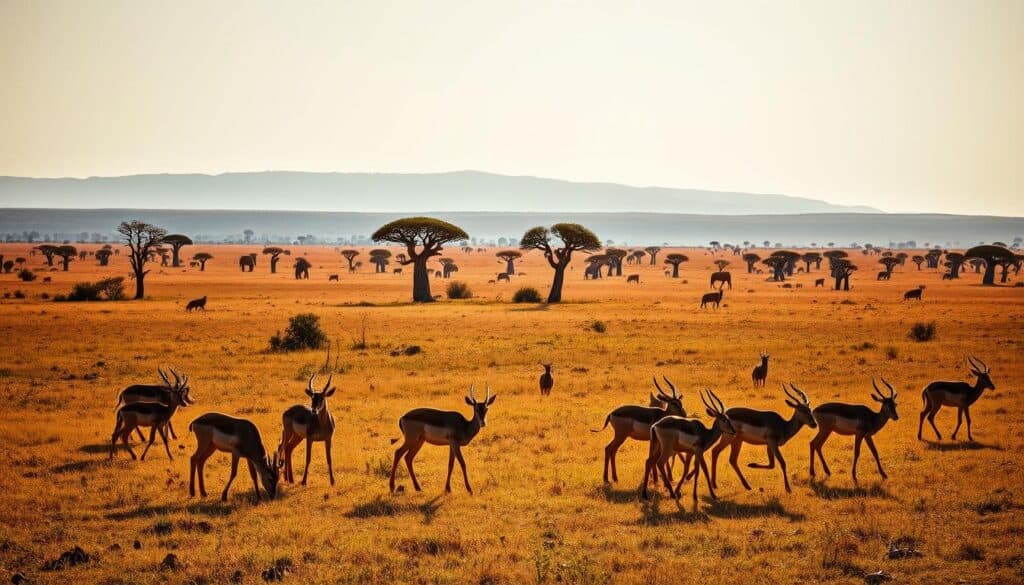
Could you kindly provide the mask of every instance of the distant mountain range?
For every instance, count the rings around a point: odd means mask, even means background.
[[[329,173],[267,171],[213,175],[195,174],[161,174],[79,179],[0,177],[0,206],[19,208],[119,208],[321,211],[388,213],[457,212],[630,212],[735,215],[834,213],[880,213],[877,209],[860,206],[844,206],[813,199],[775,194],[757,194],[657,187],[636,187],[611,183],[587,183],[523,176],[509,176],[473,171],[419,174]]]

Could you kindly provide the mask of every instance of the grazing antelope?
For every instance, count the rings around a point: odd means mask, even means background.
[[[449,445],[449,458],[445,492],[451,493],[450,483],[455,459],[457,459],[461,467],[467,492],[473,494],[469,481],[465,463],[461,451],[461,447],[468,445],[486,423],[486,417],[490,406],[494,403],[496,396],[491,396],[488,384],[484,401],[475,400],[473,385],[464,401],[473,408],[473,418],[468,420],[458,411],[445,411],[429,408],[418,408],[407,412],[398,421],[399,427],[403,434],[404,442],[395,452],[390,478],[390,492],[395,493],[395,475],[399,461],[404,454],[407,468],[415,490],[422,491],[413,469],[413,460],[425,442],[434,445]],[[392,445],[399,439],[392,439]]]
[[[197,299],[189,301],[186,306],[186,312],[192,312],[193,310],[202,309],[205,313],[205,308],[207,300],[207,296]]]
[[[601,429],[591,430],[596,433],[603,431],[610,423],[615,434],[605,448],[603,479],[608,484],[609,466],[611,470],[612,481],[618,482],[616,460],[616,454],[621,445],[628,439],[643,441],[650,441],[650,426],[667,415],[686,416],[682,404],[682,398],[677,392],[676,388],[666,376],[662,377],[671,390],[671,395],[664,393],[654,376],[654,384],[658,391],[657,398],[664,406],[623,405],[615,409],[608,414]]]
[[[231,473],[220,499],[226,502],[229,488],[236,477],[239,459],[246,459],[253,482],[257,501],[261,500],[257,475],[270,500],[276,496],[280,471],[283,464],[276,453],[272,460],[268,457],[259,432],[256,426],[248,420],[214,412],[204,414],[192,421],[188,429],[196,435],[197,447],[191,458],[189,490],[190,497],[195,497],[195,482],[198,471],[199,495],[206,497],[204,477],[204,467],[207,460],[216,450],[232,454]]]
[[[738,466],[738,456],[743,443],[767,446],[768,464],[749,463],[748,467],[758,469],[773,469],[777,458],[783,476],[786,492],[791,493],[785,461],[779,448],[785,444],[805,425],[813,429],[817,424],[811,411],[807,395],[790,382],[791,393],[783,382],[782,387],[786,396],[785,404],[794,409],[791,417],[787,420],[777,413],[738,407],[730,408],[725,412],[735,429],[735,435],[724,435],[712,451],[711,474],[711,485],[717,489],[717,461],[720,453],[727,447],[731,447],[729,462],[735,471],[745,489],[750,490],[751,488]]]
[[[824,287],[825,282],[825,278],[820,278],[815,280],[815,287]]]
[[[128,438],[132,431],[140,427],[150,427],[150,433],[149,440],[139,460],[143,460],[153,444],[158,433],[163,441],[169,460],[174,460],[168,444],[166,427],[179,406],[184,407],[188,405],[187,397],[181,388],[174,388],[169,391],[170,400],[167,404],[151,402],[137,402],[125,405],[117,410],[115,427],[111,439],[110,459],[114,458],[117,442],[119,438],[133,459],[138,459],[128,442]]]
[[[497,282],[505,281],[506,282],[510,282],[510,275],[507,273],[502,272],[504,273],[498,273],[496,279]]]
[[[723,288],[719,288],[718,292],[711,293],[707,293],[702,296],[701,302],[699,308],[704,309],[708,303],[713,303],[717,310],[724,294]]]
[[[339,282],[340,278],[339,274],[330,274],[328,277],[329,282],[332,281]]]
[[[852,476],[855,483],[857,482],[856,467],[860,453],[861,441],[866,442],[876,462],[878,470],[883,479],[887,478],[879,459],[872,437],[882,429],[888,420],[898,420],[896,400],[897,394],[889,383],[883,377],[882,381],[888,388],[888,395],[883,395],[873,377],[872,381],[875,391],[871,394],[872,399],[881,404],[879,412],[874,412],[867,406],[842,403],[827,403],[819,406],[813,410],[814,417],[819,426],[818,434],[810,441],[810,476],[815,478],[814,457],[816,452],[827,476],[831,474],[822,453],[822,446],[832,433],[855,437]]]
[[[539,386],[542,397],[550,395],[554,382],[554,380],[551,372],[552,364],[540,364],[545,368],[545,372],[539,377]]]
[[[883,280],[890,280],[891,274],[890,272],[884,270],[879,272],[878,271],[877,277],[876,279],[880,281]]]
[[[760,354],[761,363],[752,370],[752,379],[754,387],[764,387],[768,372],[768,363],[770,356],[767,352],[763,351]]]
[[[640,275],[638,274],[632,274],[627,276],[627,284],[632,283],[634,283],[638,285],[640,284]]]
[[[942,276],[942,280],[953,280],[954,278],[952,274],[950,273],[944,273]]]
[[[190,396],[189,376],[185,375],[182,379],[172,368],[170,370],[176,381],[172,384],[162,370],[158,367],[157,372],[164,381],[164,385],[158,385],[138,384],[127,387],[119,393],[115,405],[115,410],[124,404],[131,404],[139,402],[170,404],[172,399],[171,392],[176,390],[181,392],[188,404],[192,404],[196,401]],[[167,425],[173,439],[178,439],[170,420]],[[140,440],[145,440],[140,428],[135,428]]]
[[[290,483],[294,483],[292,464],[292,452],[304,439],[306,443],[306,462],[301,485],[306,486],[313,442],[324,442],[330,481],[330,485],[334,485],[331,450],[335,421],[329,410],[327,399],[335,393],[335,388],[331,384],[333,375],[329,376],[326,385],[319,391],[315,391],[313,384],[316,376],[315,372],[309,379],[305,392],[311,399],[311,406],[297,404],[287,409],[282,416],[282,438],[278,448],[278,453],[284,464],[284,480]]]
[[[903,296],[903,301],[907,301],[912,299],[916,299],[921,302],[922,298],[923,288],[919,287],[906,292],[905,292]]]
[[[995,390],[995,386],[991,379],[988,367],[979,359],[968,356],[972,374],[976,376],[976,380],[973,386],[966,382],[934,381],[927,385],[922,392],[924,407],[920,415],[918,439],[922,441],[922,431],[923,423],[926,417],[936,434],[939,441],[943,439],[934,422],[934,418],[942,406],[952,406],[958,408],[958,422],[951,436],[955,440],[964,417],[966,417],[968,440],[973,441],[971,430],[972,425],[969,409],[973,403],[979,399],[984,390],[988,389]]]
[[[393,274],[397,275],[402,274],[402,268],[394,268],[393,270]]]
[[[694,479],[693,499],[697,501],[697,485],[699,481],[699,471],[703,471],[711,498],[717,500],[704,457],[704,452],[715,444],[723,434],[730,435],[736,433],[733,424],[725,413],[724,405],[710,389],[705,388],[701,393],[701,399],[706,407],[706,412],[714,419],[710,428],[704,426],[702,422],[677,416],[667,416],[656,422],[650,427],[650,452],[645,464],[644,477],[641,486],[641,497],[648,499],[647,485],[650,474],[660,474],[671,496],[679,499],[682,483],[692,475]],[[696,460],[692,474],[688,474],[685,467],[674,490],[666,467],[672,455],[683,453]]]

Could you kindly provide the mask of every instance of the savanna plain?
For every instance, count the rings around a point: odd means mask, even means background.
[[[237,258],[259,246],[188,246],[182,254],[211,253],[206,269],[152,266],[145,301],[58,303],[40,297],[68,292],[73,283],[129,273],[123,252],[101,268],[93,256],[51,273],[25,244],[0,246],[6,257],[22,256],[48,281],[20,282],[13,273],[0,276],[0,322],[1,578],[22,572],[35,583],[254,583],[265,578],[301,583],[864,583],[864,575],[881,570],[903,583],[1018,583],[1024,580],[1024,496],[1021,485],[1024,442],[1024,366],[1024,287],[981,287],[981,276],[968,267],[959,280],[943,281],[939,271],[903,266],[888,281],[876,282],[877,257],[850,251],[859,269],[848,292],[830,290],[826,269],[793,275],[791,289],[748,271],[738,257],[689,248],[678,279],[666,277],[663,265],[625,265],[624,274],[640,274],[639,286],[621,277],[584,281],[582,256],[575,257],[560,305],[512,303],[514,290],[528,284],[546,293],[552,272],[538,251],[525,254],[511,283],[488,284],[502,268],[493,253],[445,250],[461,267],[452,279],[468,283],[474,298],[412,305],[410,274],[375,274],[368,262],[353,275],[334,247],[293,247],[274,275],[261,255],[254,273],[240,273]],[[719,459],[717,500],[711,500],[702,478],[697,502],[686,487],[677,502],[658,484],[648,502],[637,495],[648,444],[629,440],[618,453],[619,483],[602,482],[603,452],[612,432],[591,433],[618,404],[647,404],[653,376],[667,376],[682,393],[684,409],[709,422],[696,392],[707,385],[726,404],[790,413],[778,383],[791,381],[808,394],[812,406],[835,400],[871,405],[871,376],[884,377],[896,388],[899,417],[874,437],[889,479],[882,481],[867,449],[859,461],[859,486],[850,479],[853,438],[833,435],[823,448],[833,475],[812,481],[808,473],[810,430],[805,428],[783,447],[794,492],[786,494],[779,471],[745,468],[766,459],[764,448],[746,446],[739,460],[753,489],[744,491],[724,455]],[[254,420],[269,452],[281,439],[281,414],[291,404],[306,403],[305,382],[313,372],[332,373],[337,392],[327,402],[338,424],[332,449],[336,484],[329,485],[322,443],[314,446],[308,486],[283,484],[275,501],[256,504],[244,464],[225,504],[218,497],[229,472],[230,456],[219,452],[206,464],[207,499],[188,496],[189,458],[196,445],[187,423],[203,412],[217,411]],[[483,430],[463,451],[475,495],[466,493],[456,465],[452,494],[443,493],[448,449],[426,445],[415,461],[423,492],[414,492],[403,465],[399,467],[399,492],[390,495],[387,484],[400,415],[417,406],[472,412],[462,400],[471,384],[498,395]],[[129,383],[158,382],[158,366],[189,374],[194,405],[177,411],[171,461],[158,441],[144,461],[133,461],[122,448],[108,460],[116,394]],[[964,354],[975,354],[989,366],[994,384],[972,408],[974,441],[950,440],[956,411],[945,407],[936,419],[945,440],[916,437],[922,387],[932,380],[971,380]],[[268,340],[297,313],[315,313],[334,347],[328,363],[325,350],[270,353]],[[729,259],[734,281],[718,310],[697,308],[717,259]],[[77,545],[92,557],[89,562],[57,571],[42,571],[43,564]],[[771,353],[767,386],[754,389],[750,375],[762,350]],[[537,390],[541,363],[554,363],[555,390],[545,398]],[[907,335],[914,323],[935,323],[935,338],[919,343]],[[313,264],[309,280],[294,280],[290,264],[301,255]],[[208,310],[186,313],[186,301],[205,295]],[[923,301],[903,302],[903,292],[924,284]],[[890,559],[893,546],[917,550],[921,555]],[[432,293],[444,295],[445,280],[431,277]],[[296,478],[304,468],[304,448],[294,458]],[[178,559],[172,568],[161,564],[169,553]]]

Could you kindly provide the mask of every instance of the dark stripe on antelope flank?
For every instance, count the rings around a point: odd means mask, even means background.
[[[654,407],[635,405],[625,405],[617,408],[610,413],[610,417],[621,418],[628,418],[646,424],[652,424],[666,416],[665,410]]]
[[[167,411],[168,406],[160,403],[150,402],[138,402],[122,406],[119,412],[126,413],[130,413],[146,415],[150,415],[163,413]]]
[[[762,411],[740,407],[735,407],[727,410],[726,415],[735,422],[753,426],[766,426],[774,424],[780,425],[785,423],[785,420],[777,413],[770,411]]]
[[[454,411],[443,411],[430,408],[419,408],[410,411],[402,416],[403,420],[419,422],[427,425],[443,427],[451,426],[455,422],[468,422],[461,413]]]
[[[858,405],[842,403],[826,403],[819,406],[812,411],[816,415],[821,414],[839,416],[845,418],[860,418],[865,419],[875,414],[869,407],[862,405]]]

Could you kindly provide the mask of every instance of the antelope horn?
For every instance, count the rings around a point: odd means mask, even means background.
[[[325,392],[330,388],[333,377],[333,373],[331,374],[330,374],[327,382],[322,391]]]
[[[807,395],[802,390],[797,387],[790,381],[790,385],[792,389],[799,393],[800,397],[802,398],[802,402],[806,405],[809,405],[809,399]]]
[[[713,400],[716,402],[719,413],[724,413],[725,410],[724,405],[720,399],[709,389],[708,391]]]
[[[179,374],[172,368],[169,368],[170,372],[171,372],[175,379],[175,387],[179,387],[181,382]]]
[[[158,367],[157,369],[158,373],[163,380],[167,386],[171,386],[171,383],[169,379],[162,369]]]
[[[490,390],[489,383],[487,383],[486,385],[486,389],[485,404],[490,398],[491,392]]]
[[[656,375],[652,376],[653,382],[660,394],[664,394],[663,390],[662,389],[658,383]]]
[[[880,398],[882,397],[882,393],[878,387],[874,377],[872,377],[872,382],[875,392]]]
[[[705,406],[710,410],[714,410],[713,406],[709,403],[706,397],[707,388],[705,388],[700,391],[700,397]]]
[[[679,397],[675,386],[667,377],[663,375],[664,380],[670,388],[672,392],[672,396],[673,398],[677,398]]]
[[[965,357],[969,363],[971,368],[975,373],[979,373],[981,370],[978,364],[974,360],[973,356],[965,354]]]
[[[979,358],[975,358],[974,357],[981,366],[982,367],[978,369],[984,373],[988,373],[989,369],[987,365]]]
[[[476,403],[476,400],[474,394],[474,390],[475,384],[471,384],[471,386],[469,392],[469,397],[472,402]]]
[[[798,401],[798,397],[792,394],[791,394],[789,389],[787,389],[786,385],[784,382],[780,382],[780,384],[785,393],[787,397],[791,399],[791,400]],[[792,384],[789,385],[792,386]]]
[[[314,372],[309,379],[307,383],[307,391],[312,392],[314,392],[313,385],[313,383],[315,379],[316,373]]]
[[[897,395],[892,385],[889,383],[883,378],[881,378],[882,381],[887,387],[889,391],[889,398],[893,398]]]

